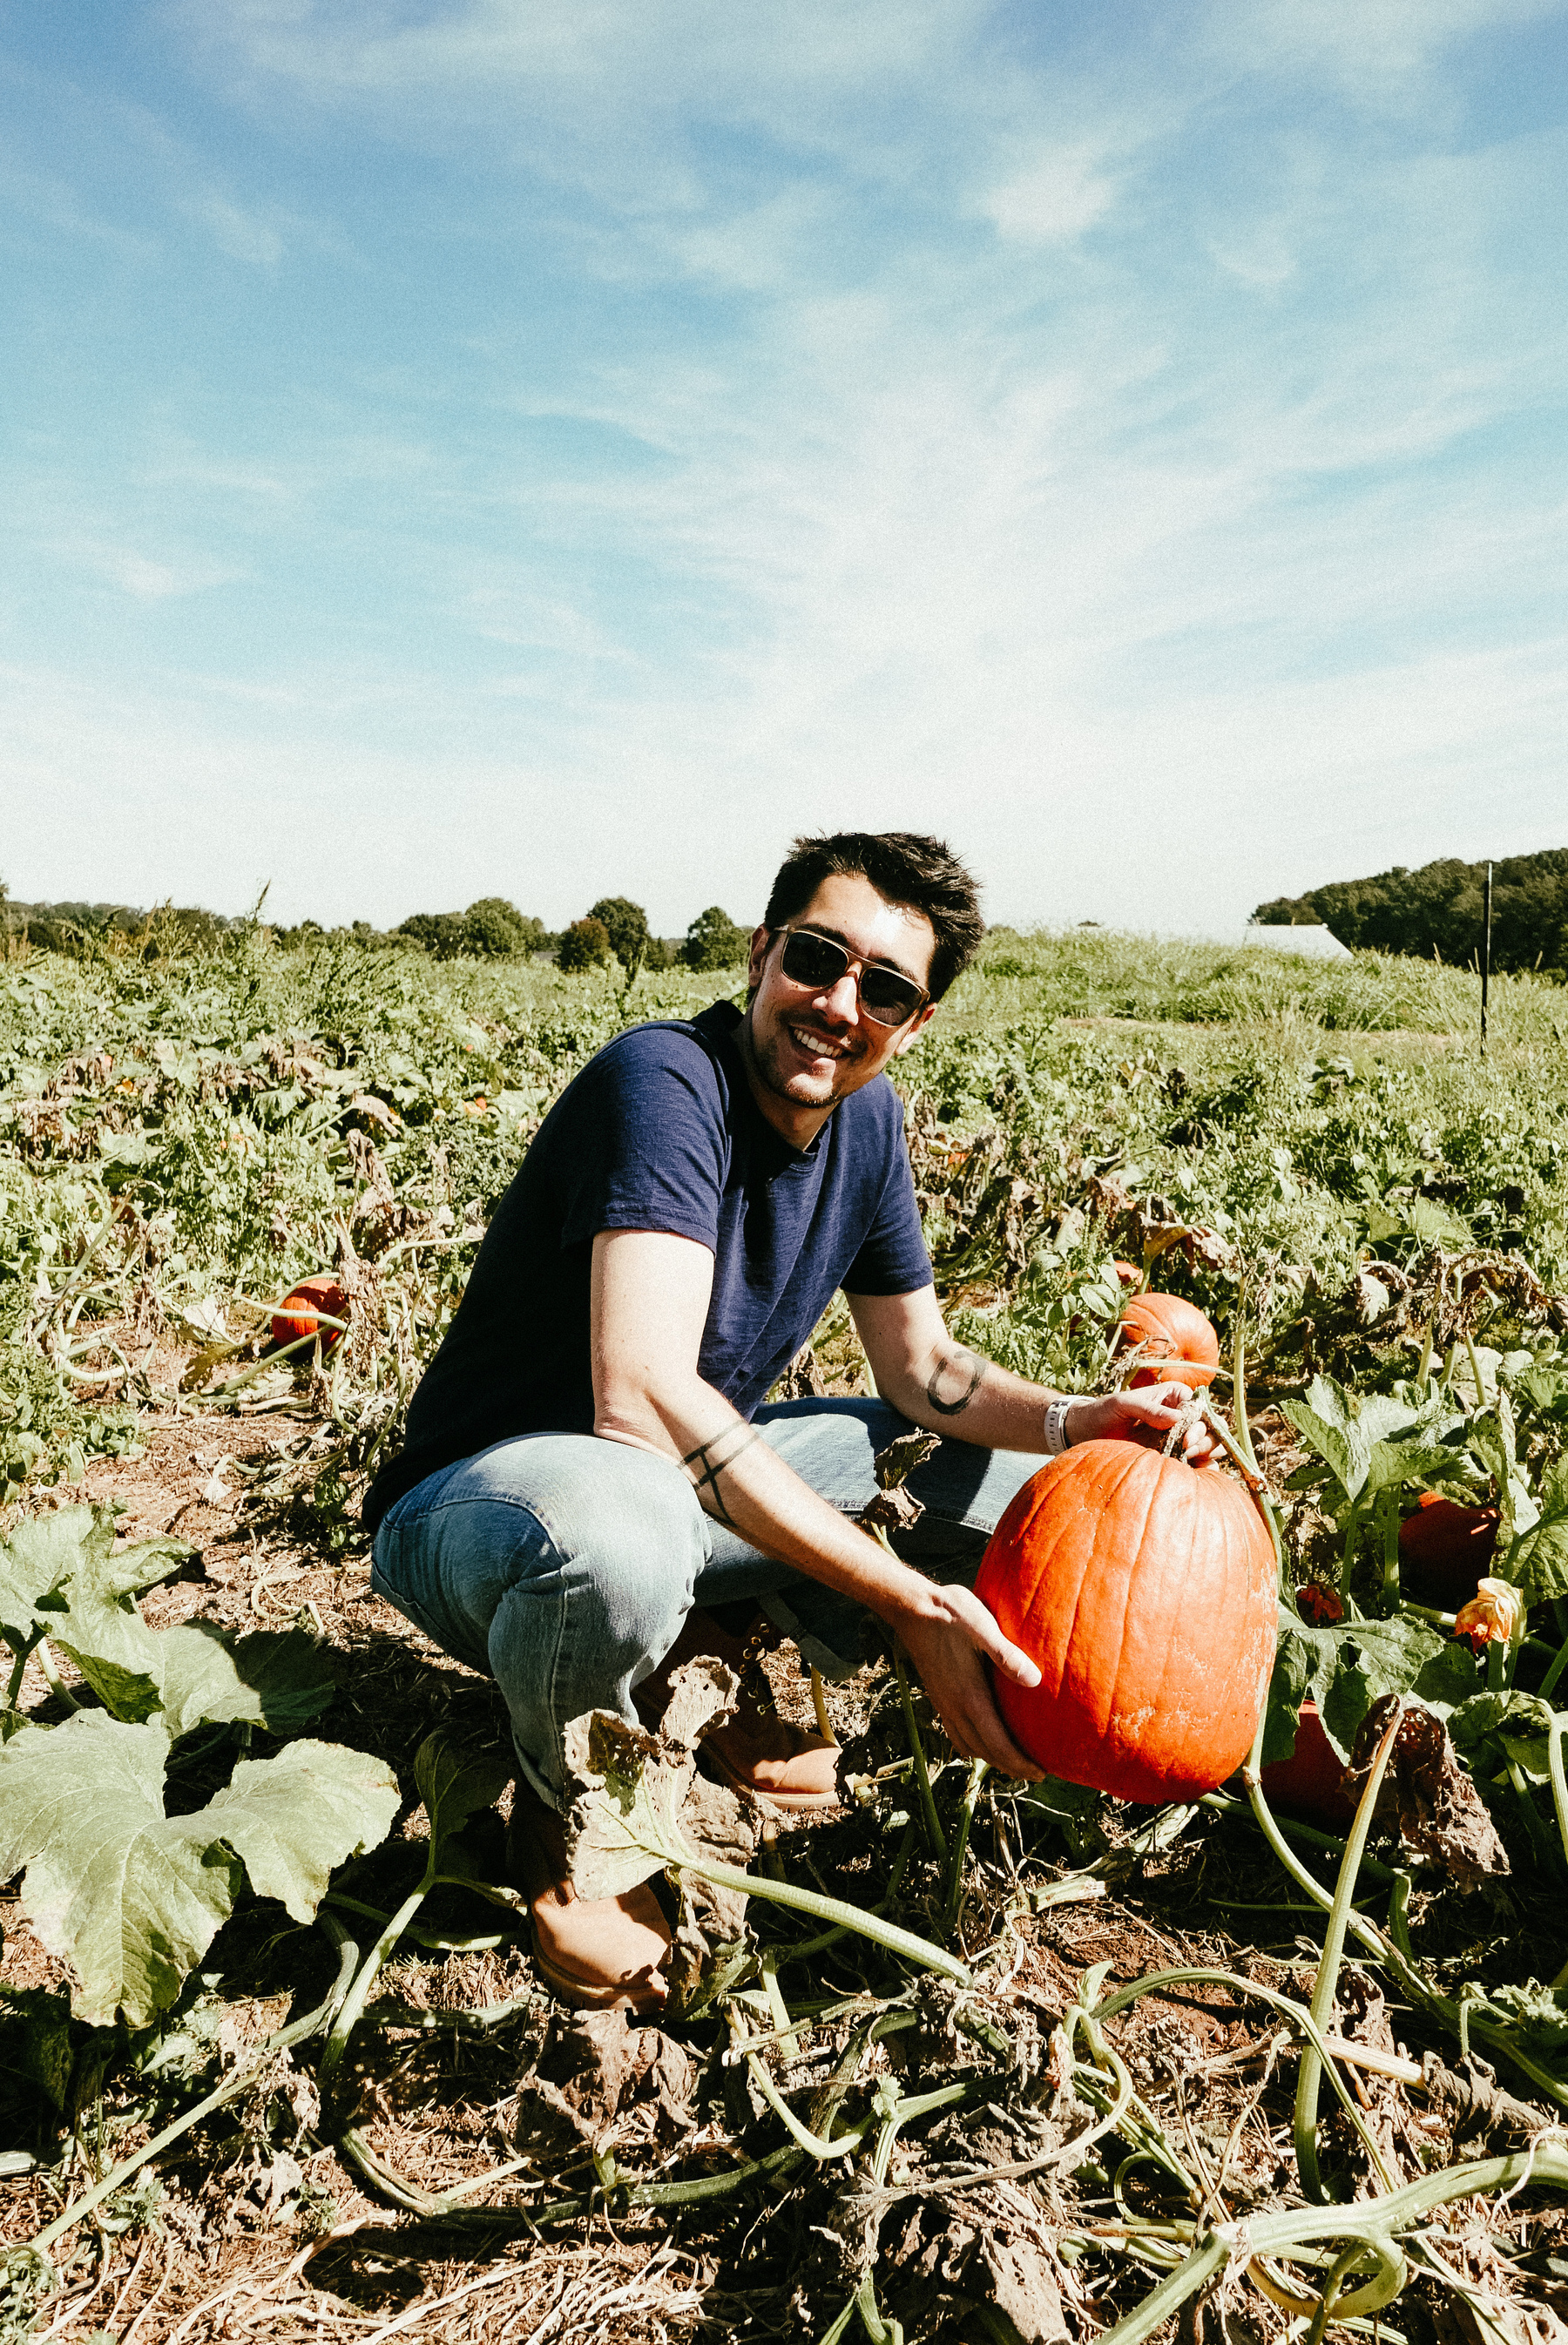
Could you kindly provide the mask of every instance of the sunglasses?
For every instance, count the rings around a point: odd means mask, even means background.
[[[928,993],[905,976],[883,965],[860,959],[837,940],[805,928],[780,930],[785,939],[779,963],[784,974],[793,982],[818,991],[830,990],[852,966],[858,969],[857,986],[860,1008],[871,1020],[891,1029],[906,1022],[930,1000]]]

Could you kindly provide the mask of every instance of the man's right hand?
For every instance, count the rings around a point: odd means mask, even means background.
[[[1042,1673],[1025,1653],[1005,1638],[990,1611],[972,1592],[961,1586],[940,1587],[922,1582],[920,1599],[895,1612],[883,1611],[913,1661],[948,1740],[962,1758],[982,1759],[1001,1772],[1025,1781],[1041,1781],[1045,1772],[1013,1742],[996,1704],[988,1663],[1024,1687],[1037,1686]]]
[[[667,1455],[688,1476],[706,1511],[759,1548],[867,1606],[904,1642],[955,1750],[1016,1777],[1037,1781],[1042,1772],[1013,1742],[996,1708],[987,1662],[1026,1686],[1039,1682],[1034,1664],[1004,1637],[985,1606],[964,1588],[938,1586],[894,1558],[805,1483],[697,1373],[698,1351],[711,1294],[714,1256],[693,1240],[659,1232],[602,1231],[594,1243],[591,1309],[596,1434]]]

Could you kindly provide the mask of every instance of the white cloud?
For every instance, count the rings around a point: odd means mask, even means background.
[[[1003,237],[1031,242],[1072,241],[1099,222],[1110,210],[1116,199],[1117,185],[1092,149],[1064,148],[1048,152],[982,198],[977,208]]]
[[[193,191],[184,201],[189,217],[208,230],[220,249],[231,258],[269,271],[276,270],[284,255],[284,241],[277,228],[217,190],[207,188]]]
[[[97,578],[139,602],[156,602],[191,595],[230,582],[243,574],[232,567],[199,560],[178,562],[155,559],[134,548],[89,538],[62,539],[49,549],[60,562]]]
[[[1535,23],[1561,14],[1561,0],[1210,0],[1207,26],[1209,42],[1230,64],[1283,77],[1309,76],[1328,81],[1349,95],[1381,104],[1399,94],[1402,86],[1424,76],[1454,46],[1486,31]]]

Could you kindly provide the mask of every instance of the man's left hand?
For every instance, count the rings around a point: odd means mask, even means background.
[[[1132,1440],[1145,1447],[1163,1448],[1181,1413],[1194,1396],[1187,1386],[1175,1380],[1098,1397],[1075,1399],[1067,1414],[1065,1429],[1070,1447],[1095,1438]],[[1188,1426],[1181,1448],[1187,1463],[1196,1467],[1208,1464],[1219,1447],[1200,1419]]]

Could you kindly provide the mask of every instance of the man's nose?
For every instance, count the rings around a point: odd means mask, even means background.
[[[846,969],[840,980],[820,997],[827,1013],[847,1026],[859,1023],[859,997],[857,977],[851,969]]]

